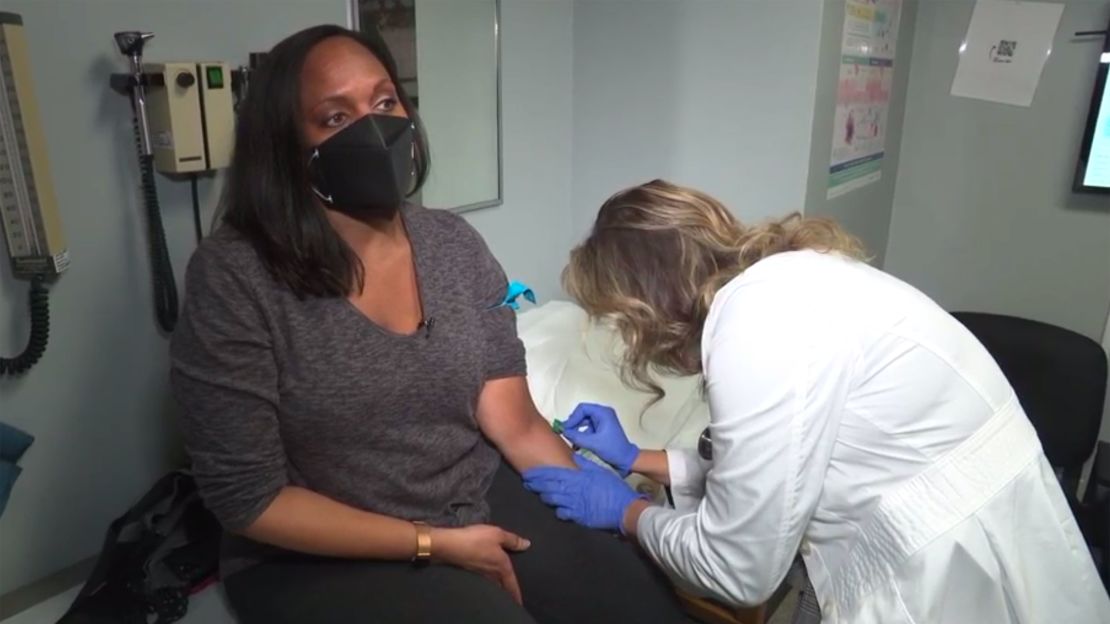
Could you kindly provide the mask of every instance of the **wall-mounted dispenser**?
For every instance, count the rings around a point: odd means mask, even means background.
[[[197,172],[223,168],[229,165],[234,133],[234,123],[230,66],[222,62],[188,62],[148,63],[144,69],[148,80],[146,107],[150,129],[155,168],[160,172],[177,174]]]

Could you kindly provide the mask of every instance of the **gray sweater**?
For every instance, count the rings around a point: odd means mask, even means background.
[[[225,527],[233,532],[252,524],[286,484],[298,485],[359,509],[444,526],[460,526],[487,520],[485,494],[501,458],[478,429],[474,409],[485,380],[525,374],[524,349],[516,335],[514,312],[497,306],[506,292],[507,278],[476,231],[455,214],[407,206],[403,214],[410,238],[427,325],[412,335],[397,335],[373,323],[344,298],[299,298],[269,274],[251,245],[226,225],[203,242],[188,264],[184,312],[171,344],[173,391],[183,410],[181,428],[203,500]],[[233,573],[274,550],[239,537],[225,540],[223,573]]]

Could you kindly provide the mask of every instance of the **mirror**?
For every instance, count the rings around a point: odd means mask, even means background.
[[[403,86],[415,102],[426,128],[430,145],[431,167],[429,176],[417,200],[426,206],[462,212],[501,204],[503,195],[501,140],[500,31],[500,0],[352,0],[350,14],[353,28],[363,31],[377,29],[395,57]]]

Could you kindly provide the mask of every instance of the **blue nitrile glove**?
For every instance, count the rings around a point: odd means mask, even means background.
[[[580,470],[550,466],[536,467],[523,472],[524,484],[527,489],[540,495],[542,501],[555,508],[557,517],[563,520],[570,520],[590,528],[623,531],[623,520],[626,510],[633,501],[647,498],[635,492],[628,484],[615,474],[576,454],[574,458]]]
[[[537,300],[533,290],[523,283],[516,281],[511,281],[508,285],[505,297],[501,303],[497,307],[506,306],[514,310],[520,310],[520,305],[517,299],[522,296],[531,303],[535,304]]]
[[[629,441],[614,410],[606,406],[581,402],[575,409],[571,415],[562,425],[562,435],[574,445],[590,451],[615,468],[624,476],[628,476],[640,452],[639,447]]]

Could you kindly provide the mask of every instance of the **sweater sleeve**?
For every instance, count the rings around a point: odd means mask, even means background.
[[[228,531],[241,531],[256,520],[288,482],[285,456],[278,423],[278,372],[268,327],[254,291],[226,254],[230,247],[204,244],[190,261],[186,275],[185,302],[181,321],[173,336],[171,348],[171,379],[174,396],[181,407],[181,428],[194,473],[203,501]]]
[[[504,271],[478,232],[460,217],[461,226],[464,230],[463,238],[470,249],[467,256],[474,259],[470,267],[476,306],[480,316],[479,328],[483,339],[484,380],[526,375],[525,349],[517,334],[516,313],[509,306],[500,306],[508,290],[508,280]]]

